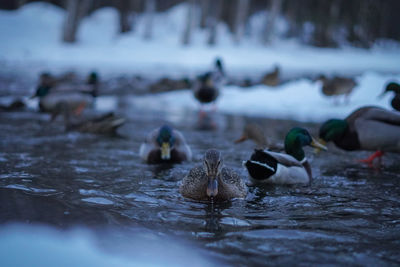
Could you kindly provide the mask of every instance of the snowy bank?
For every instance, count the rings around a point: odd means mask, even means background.
[[[346,75],[360,74],[365,71],[390,72],[400,72],[400,54],[398,50],[384,51],[349,48],[345,49],[323,49],[304,46],[288,41],[278,41],[268,47],[262,46],[253,38],[248,38],[239,46],[234,45],[232,37],[224,24],[218,26],[218,45],[210,47],[205,44],[207,33],[200,30],[193,33],[193,43],[188,48],[180,45],[186,12],[185,4],[176,6],[161,14],[156,15],[154,25],[154,37],[152,41],[143,40],[144,20],[142,15],[138,17],[134,32],[117,35],[118,19],[117,11],[111,8],[104,8],[96,11],[88,17],[84,19],[78,33],[78,41],[75,45],[61,43],[62,28],[65,11],[48,3],[30,3],[15,11],[0,10],[0,36],[5,39],[0,44],[0,61],[6,62],[10,65],[21,65],[27,67],[34,63],[40,66],[37,71],[67,67],[87,69],[95,68],[104,73],[135,73],[150,74],[154,76],[169,75],[192,75],[209,68],[212,61],[217,55],[224,58],[229,75],[257,77],[271,69],[274,64],[278,64],[282,67],[283,75],[290,76],[294,73],[340,73]]]
[[[400,81],[400,75],[384,75],[371,72],[366,73],[357,77],[357,85],[354,89],[348,104],[344,103],[344,99],[339,99],[341,104],[335,104],[333,98],[324,96],[321,92],[321,83],[303,79],[290,82],[274,88],[262,85],[255,86],[250,88],[242,88],[234,86],[228,86],[224,87],[217,103],[219,110],[224,113],[267,117],[271,118],[290,119],[302,121],[310,121],[319,122],[331,118],[343,118],[357,108],[366,105],[374,105],[390,109],[390,100],[393,96],[389,94],[385,95],[381,100],[376,97],[383,91],[385,84],[389,81]],[[149,108],[166,107],[171,111],[188,110],[196,110],[199,106],[198,102],[195,100],[191,91],[187,90],[145,96],[135,97],[133,101],[135,105],[143,109]]]

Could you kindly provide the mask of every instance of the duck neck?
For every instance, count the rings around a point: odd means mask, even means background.
[[[300,161],[303,166],[305,169],[308,175],[310,182],[311,184],[312,178],[312,172],[311,167],[309,163],[307,158],[305,156],[304,159]]]

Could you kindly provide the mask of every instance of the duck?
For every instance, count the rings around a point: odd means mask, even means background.
[[[349,95],[350,95],[357,84],[354,79],[345,77],[336,76],[330,79],[323,75],[322,75],[318,78],[322,83],[322,89],[321,87],[322,94],[328,97],[339,96],[343,95],[347,103],[349,100]]]
[[[87,84],[83,85],[66,85],[64,84],[58,85],[54,78],[48,73],[43,73],[40,77],[40,81],[35,94],[31,98],[39,97],[39,110],[43,112],[51,113],[53,121],[59,113],[60,115],[60,106],[64,105],[68,105],[68,110],[73,110],[75,115],[80,115],[86,106],[90,105],[94,100],[93,96],[97,95],[97,74],[91,73],[88,79]]]
[[[237,198],[244,199],[247,194],[247,186],[238,174],[233,170],[224,166],[221,152],[216,149],[208,149],[205,153],[202,164],[194,167],[188,173],[181,182],[179,190],[183,197],[200,201],[228,201]]]
[[[250,181],[254,184],[260,183],[283,184],[309,184],[312,180],[312,173],[311,168],[303,149],[304,146],[310,146],[326,150],[327,148],[313,138],[306,129],[298,127],[294,127],[286,135],[284,144],[286,153],[274,152],[269,150],[255,149],[249,160],[245,161],[244,164],[250,176]]]
[[[265,74],[262,79],[262,84],[269,86],[274,86],[272,87],[279,85],[280,81],[280,69],[278,65],[276,65],[275,64],[274,69],[272,72],[268,73]]]
[[[258,125],[254,123],[249,123],[244,126],[243,131],[241,137],[234,141],[235,144],[241,143],[247,140],[251,140],[255,143],[256,147],[254,148],[263,149],[267,149],[273,151],[282,151],[284,150],[283,145],[275,143],[270,143],[261,127]]]
[[[187,144],[184,137],[181,132],[177,130],[172,128],[168,125],[164,125],[160,127],[155,129],[148,134],[144,142],[141,144],[139,154],[142,159],[148,164],[171,163],[180,163],[184,161],[190,161],[192,157],[192,153],[190,148]]]
[[[225,76],[222,59],[218,58],[215,61],[215,68],[213,71],[207,72],[199,76],[194,88],[194,97],[202,104],[212,103],[215,102],[219,95],[219,88],[222,84]]]
[[[14,111],[20,111],[25,109],[26,107],[26,106],[25,102],[21,99],[16,99],[7,105],[0,105],[0,111],[9,111],[7,112]]]
[[[88,133],[104,135],[117,136],[117,129],[123,125],[126,121],[125,118],[117,116],[112,112],[93,118],[87,118],[73,121],[73,118],[71,118],[71,113],[67,105],[63,103],[60,103],[58,109],[60,109],[63,114],[64,118],[65,130],[68,131],[75,131],[84,133]]]
[[[254,123],[249,123],[244,126],[243,131],[241,137],[234,141],[235,145],[236,144],[243,142],[247,140],[253,140],[256,144],[256,148],[263,149],[265,149],[269,147],[269,143],[263,131],[260,127],[260,126]]]
[[[391,104],[392,108],[398,111],[400,111],[400,86],[398,83],[394,82],[391,82],[386,85],[385,89],[379,97],[383,97],[386,93],[390,92],[394,92],[395,95],[391,101]]]
[[[372,155],[365,159],[358,160],[371,166],[377,157],[380,161],[385,152],[400,152],[400,112],[388,110],[380,107],[372,106],[365,106],[359,108],[354,111],[344,119],[332,119],[328,120],[322,124],[319,130],[319,137],[322,144],[332,141],[338,147],[347,151],[355,151],[359,150],[376,151]]]

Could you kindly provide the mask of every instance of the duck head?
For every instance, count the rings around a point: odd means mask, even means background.
[[[320,127],[319,134],[319,138],[318,142],[324,145],[328,142],[337,140],[341,138],[341,136],[343,136],[346,131],[348,127],[348,123],[344,120],[336,119],[331,119],[327,121]],[[320,148],[316,148],[315,152],[318,153],[320,152]]]
[[[387,84],[384,91],[378,96],[378,98],[382,98],[386,93],[390,92],[394,92],[396,94],[400,94],[400,85],[398,83],[394,82],[391,82]]]
[[[218,193],[218,178],[221,172],[223,165],[223,160],[221,154],[218,150],[214,149],[210,149],[206,151],[203,162],[203,167],[206,174],[208,180],[207,185],[207,196],[211,198],[215,197]]]
[[[172,128],[167,125],[163,125],[159,130],[159,132],[156,140],[161,149],[161,159],[164,160],[169,160],[171,157],[171,148],[174,146],[175,142],[175,137],[174,137]]]
[[[87,79],[87,84],[93,85],[97,84],[99,79],[98,76],[97,72],[94,71],[90,73]]]
[[[320,149],[327,150],[327,148],[312,137],[306,129],[298,127],[294,127],[296,128],[291,129],[286,136],[285,141],[285,150],[287,154],[291,155],[299,161],[303,161],[305,158],[305,154],[303,148],[305,146],[309,146]]]
[[[256,143],[259,148],[266,148],[268,145],[267,140],[261,128],[256,124],[247,124],[245,126],[241,137],[234,142],[236,143],[240,143],[250,139],[251,140],[252,140]]]

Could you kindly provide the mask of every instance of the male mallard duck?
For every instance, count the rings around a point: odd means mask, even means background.
[[[152,131],[146,138],[145,142],[141,145],[139,154],[143,160],[150,164],[163,163],[179,163],[186,160],[191,160],[192,155],[190,147],[187,145],[185,140],[182,134],[177,130],[173,129],[167,125],[165,125]]]
[[[286,184],[309,183],[312,178],[311,168],[308,162],[302,147],[308,145],[326,150],[326,147],[317,142],[305,129],[297,127],[290,130],[286,136],[285,141],[285,148],[286,154],[264,150],[257,149],[256,148],[249,161],[248,159],[244,164],[248,171],[252,182],[256,182],[282,184]]]
[[[395,110],[400,111],[400,86],[398,83],[394,82],[390,82],[385,88],[385,89],[380,96],[381,97],[387,93],[392,91],[395,95],[391,101],[391,105]]]
[[[351,113],[348,117],[343,120],[337,119],[331,119],[325,122],[320,128],[319,135],[321,142],[325,142],[333,141],[337,147],[348,151],[359,150],[377,151],[368,158],[361,161],[371,165],[374,159],[383,156],[383,152],[400,152],[400,112],[386,110],[382,108],[371,106],[366,106],[358,109]]]
[[[219,95],[219,88],[224,78],[224,72],[221,58],[220,60],[218,57],[215,62],[215,70],[204,74],[198,77],[198,81],[194,89],[194,95],[197,100],[202,104],[211,103],[215,101]]]
[[[280,70],[279,66],[276,65],[273,71],[264,75],[262,79],[262,83],[268,86],[276,86],[279,84],[280,80]]]
[[[35,94],[33,97],[39,97],[39,109],[44,112],[49,112],[53,114],[52,120],[58,115],[60,104],[67,105],[69,110],[74,110],[75,114],[80,114],[85,107],[93,101],[93,95],[97,95],[97,74],[94,73],[90,74],[86,85],[73,85],[57,84],[57,81],[49,73],[43,73],[40,77],[40,81]]]
[[[334,96],[344,95],[346,100],[348,101],[349,94],[353,91],[354,87],[358,84],[352,78],[340,77],[337,76],[330,79],[326,77],[322,74],[319,78],[320,81],[322,81],[322,92],[324,95],[329,97]]]
[[[223,165],[223,160],[220,152],[215,149],[210,149],[206,151],[202,165],[197,166],[190,170],[189,174],[183,178],[180,188],[180,193],[184,197],[196,200],[200,200],[225,201],[234,198],[245,198],[247,194],[247,188],[244,182],[237,173]]]

